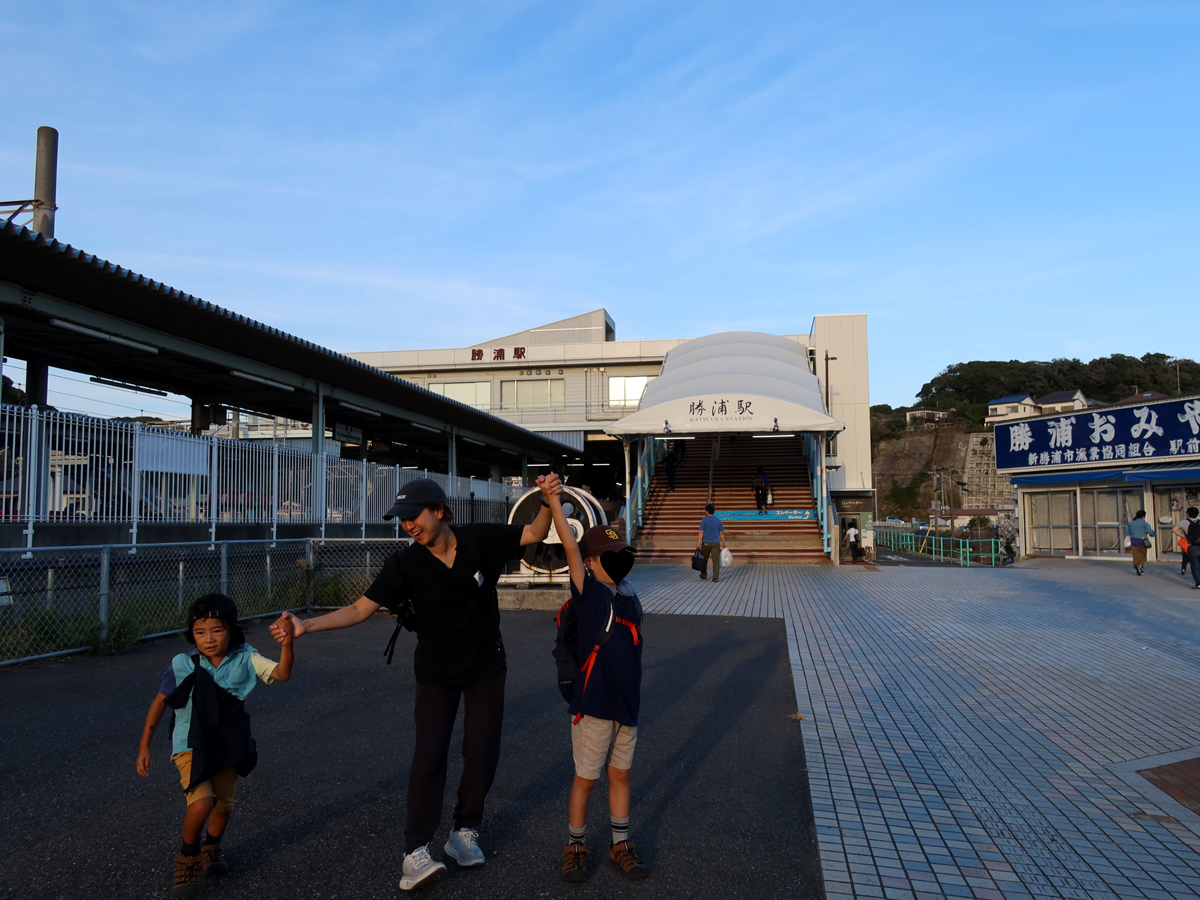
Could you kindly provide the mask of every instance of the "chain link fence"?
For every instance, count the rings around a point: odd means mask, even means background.
[[[118,651],[141,639],[183,630],[185,613],[193,601],[206,593],[221,592],[234,599],[243,618],[292,610],[342,606],[357,599],[379,571],[388,555],[406,544],[406,540],[334,540],[304,539],[285,541],[243,541],[46,548],[0,550],[0,665],[82,650]]]

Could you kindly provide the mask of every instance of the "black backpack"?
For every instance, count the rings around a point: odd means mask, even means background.
[[[578,618],[572,599],[569,598],[561,607],[556,617],[557,631],[552,655],[556,661],[559,691],[568,704],[572,700],[575,681],[585,668],[589,671],[600,648],[611,636],[616,617],[613,606],[609,602],[609,612],[605,628],[597,634],[596,643],[587,661],[580,661],[578,654]]]
[[[752,487],[756,489],[761,489],[765,486],[763,478],[761,474],[754,474],[752,481]]]
[[[1189,521],[1187,529],[1187,538],[1189,546],[1194,545],[1200,545],[1200,519],[1193,519]]]

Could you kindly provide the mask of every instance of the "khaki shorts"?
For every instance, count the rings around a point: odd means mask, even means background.
[[[181,785],[184,789],[186,801],[189,806],[198,800],[212,798],[215,802],[212,813],[227,813],[232,809],[238,776],[236,767],[231,767],[213,776],[209,779],[197,785],[190,791],[186,790],[191,781],[192,751],[188,750],[175,754],[171,757],[180,772]]]
[[[589,780],[597,780],[606,766],[627,770],[631,767],[637,736],[637,728],[620,724],[615,721],[585,716],[572,726],[572,747],[577,777]]]

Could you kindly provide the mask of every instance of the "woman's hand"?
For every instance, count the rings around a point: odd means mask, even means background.
[[[281,644],[288,643],[292,639],[306,633],[305,622],[289,612],[284,612],[270,627],[270,631],[275,640]]]
[[[553,472],[543,475],[537,476],[536,483],[543,493],[543,497],[547,499],[562,492],[562,485],[558,474]]]
[[[151,754],[149,747],[145,746],[140,746],[136,762],[137,773],[143,777],[148,777]]]

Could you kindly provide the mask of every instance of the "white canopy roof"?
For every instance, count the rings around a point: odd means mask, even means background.
[[[845,426],[825,413],[818,381],[809,369],[806,347],[788,338],[757,332],[725,332],[691,340],[667,352],[660,375],[649,383],[637,410],[604,430],[615,435],[730,432],[771,432],[775,427],[784,432],[840,432]]]

